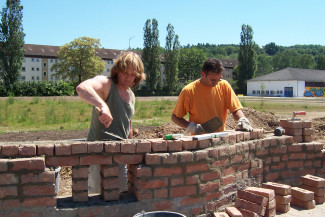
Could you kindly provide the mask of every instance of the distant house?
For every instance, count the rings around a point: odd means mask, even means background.
[[[22,66],[21,76],[19,78],[20,81],[58,81],[62,79],[57,78],[53,75],[57,72],[51,70],[51,66],[58,61],[57,56],[60,46],[39,45],[33,44],[25,44],[23,48],[24,48],[25,52],[25,57]],[[110,74],[110,70],[113,66],[113,60],[123,52],[126,50],[108,49],[102,48],[96,50],[96,55],[103,59],[105,63],[105,68],[102,74],[107,76]],[[234,67],[239,64],[237,60],[232,60],[220,59],[225,69],[223,76],[224,79],[229,80],[230,78],[235,80],[236,76],[233,72]],[[160,70],[160,85],[163,86],[164,78],[165,78],[164,71],[164,64],[165,62],[164,55],[161,55],[161,62],[162,64]],[[137,52],[141,57],[141,53]],[[199,74],[201,72],[196,72]]]
[[[287,68],[262,76],[247,81],[247,95],[250,96],[291,97],[324,97],[325,93],[325,70],[300,69],[298,68]]]

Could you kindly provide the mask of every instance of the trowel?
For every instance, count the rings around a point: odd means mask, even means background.
[[[220,120],[218,116],[215,117],[201,124],[202,128],[204,129],[206,133],[212,133],[214,132],[223,125],[222,121]]]

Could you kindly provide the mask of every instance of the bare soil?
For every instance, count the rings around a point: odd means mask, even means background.
[[[29,142],[33,141],[58,140],[83,139],[87,138],[88,129],[84,130],[57,130],[47,131],[25,132],[13,132],[2,134],[0,134],[0,142]],[[173,123],[168,123],[164,125],[156,127],[142,126],[136,126],[134,129],[134,138],[137,139],[160,138],[167,134],[178,133],[184,133],[184,129],[179,127]],[[246,116],[250,121],[254,129],[255,128],[264,129],[268,131],[272,131],[279,126],[279,118],[274,114],[260,112],[250,108],[244,108],[243,111]],[[325,116],[323,112],[313,113],[312,118],[309,117],[315,131],[314,134],[314,140],[325,143]],[[62,167],[60,173],[60,190],[58,194],[59,197],[71,196],[72,192],[71,167]],[[227,123],[227,129],[236,129],[237,125],[232,116],[228,114]],[[290,118],[281,116],[280,118]]]

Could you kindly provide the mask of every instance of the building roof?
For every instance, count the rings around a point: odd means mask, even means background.
[[[238,60],[234,59],[220,59],[220,61],[221,61],[224,68],[233,68],[238,65]]]
[[[272,73],[248,80],[249,81],[286,81],[290,80],[290,81],[294,80],[310,82],[325,82],[325,70],[302,69],[298,68],[288,68],[290,67],[283,69]]]

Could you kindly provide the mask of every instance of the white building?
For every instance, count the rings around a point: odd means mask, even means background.
[[[323,97],[325,92],[324,90],[325,86],[325,70],[300,69],[298,68],[285,68],[285,69],[252,79],[247,81],[247,96],[258,96],[291,97]]]

